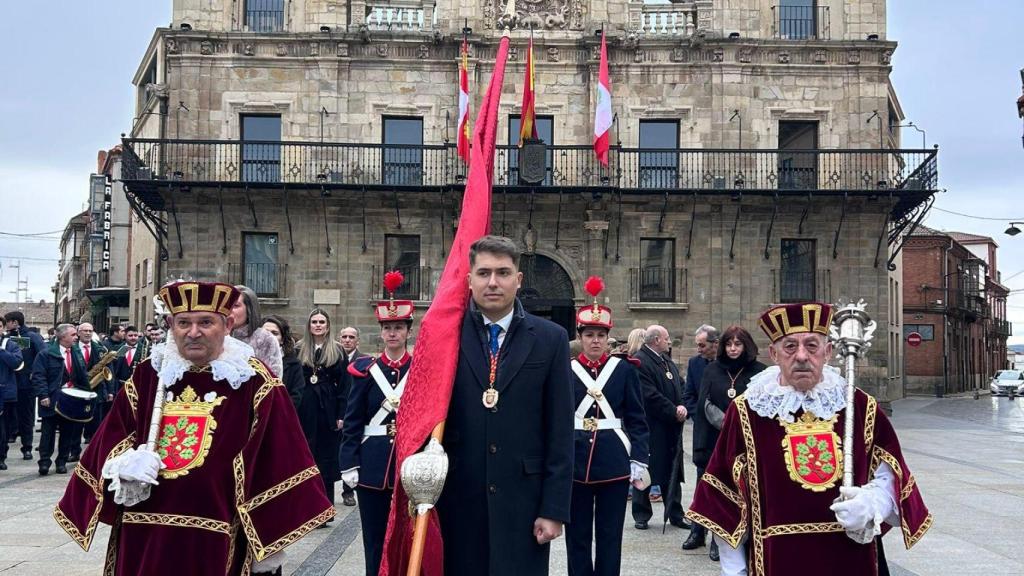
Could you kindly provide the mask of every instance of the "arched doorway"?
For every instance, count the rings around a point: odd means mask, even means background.
[[[527,311],[538,316],[546,318],[564,327],[572,339],[575,329],[574,287],[571,276],[554,259],[538,254],[523,254],[520,259],[520,269],[523,274],[523,280],[518,295]]]

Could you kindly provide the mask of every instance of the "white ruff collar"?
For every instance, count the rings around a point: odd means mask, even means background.
[[[822,380],[815,387],[805,392],[799,391],[788,385],[780,384],[780,367],[770,366],[752,378],[744,395],[747,405],[762,417],[779,419],[791,423],[795,421],[794,414],[800,409],[812,413],[822,419],[827,419],[845,408],[847,383],[837,368],[827,365],[823,369]]]
[[[222,354],[210,363],[214,381],[226,380],[235,391],[245,382],[257,373],[249,364],[249,359],[255,355],[252,347],[230,336],[225,336]],[[167,341],[153,347],[150,358],[154,369],[160,378],[166,381],[168,386],[178,382],[193,363],[183,358],[179,353],[170,333],[168,333]]]

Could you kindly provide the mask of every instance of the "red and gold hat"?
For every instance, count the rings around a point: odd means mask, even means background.
[[[825,303],[815,302],[785,304],[774,306],[763,313],[757,323],[774,344],[784,336],[801,333],[819,333],[827,337],[832,319],[832,305]]]
[[[383,284],[388,293],[390,299],[379,301],[374,311],[379,323],[398,321],[413,321],[414,303],[410,300],[394,300],[394,292],[404,283],[404,277],[402,273],[396,270],[385,273],[383,280]]]
[[[610,330],[613,325],[610,308],[599,304],[597,297],[604,290],[605,286],[603,279],[597,276],[591,276],[584,284],[585,291],[590,294],[593,299],[593,304],[584,306],[579,309],[576,316],[576,322],[578,327],[601,327]]]
[[[179,281],[163,286],[159,292],[159,296],[171,315],[186,312],[212,312],[226,316],[230,316],[232,307],[240,296],[240,292],[233,285],[217,282]]]

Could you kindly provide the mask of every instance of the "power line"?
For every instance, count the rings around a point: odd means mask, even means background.
[[[20,256],[12,256],[0,255],[0,259],[22,260],[31,261],[59,262],[59,259],[45,258],[32,257]]]
[[[58,230],[42,232],[28,233],[13,233],[0,231],[0,235],[12,236],[17,237],[34,237],[50,235],[56,234],[65,232],[63,228]]]
[[[933,205],[931,209],[963,217],[974,219],[990,221],[1000,221],[1004,222],[1013,221],[1020,221],[1024,220],[1024,217],[1015,218],[1005,217],[997,218],[991,217],[977,216],[954,211],[937,207]]]

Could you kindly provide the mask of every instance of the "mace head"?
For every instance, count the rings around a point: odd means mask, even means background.
[[[866,312],[866,303],[862,299],[855,303],[847,303],[839,302],[834,308],[832,323],[830,327],[830,337],[833,341],[839,357],[857,356],[863,357],[871,345],[871,341],[877,325]]]
[[[422,452],[410,456],[404,460],[400,473],[401,482],[409,498],[410,507],[415,508],[416,514],[422,514],[434,506],[442,491],[448,470],[448,458],[441,445],[437,440],[432,438]]]

